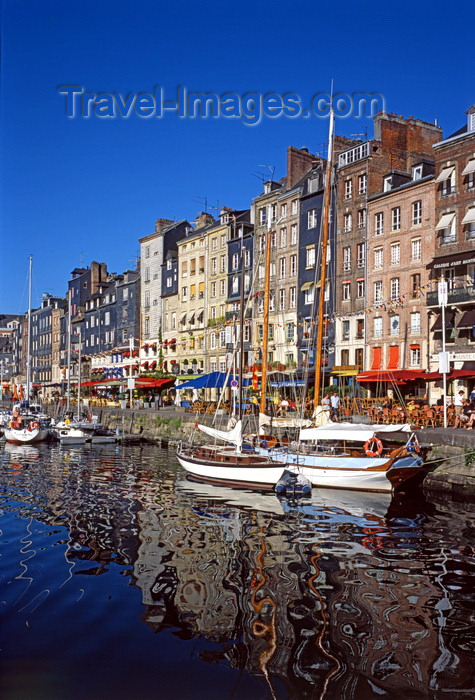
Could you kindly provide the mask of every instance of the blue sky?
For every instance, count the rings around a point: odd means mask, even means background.
[[[166,99],[173,100],[178,84],[194,92],[235,93],[296,93],[307,107],[313,94],[328,92],[332,78],[338,93],[377,93],[384,96],[386,111],[440,123],[446,136],[464,124],[466,109],[474,103],[472,19],[468,2],[363,2],[248,2],[112,0],[4,0],[2,8],[2,74],[1,93],[2,183],[0,269],[0,313],[20,313],[26,311],[28,255],[34,255],[33,304],[38,305],[43,291],[64,296],[71,270],[94,260],[107,263],[109,271],[121,272],[135,266],[139,238],[152,232],[157,217],[194,220],[206,197],[210,206],[248,207],[261,188],[258,173],[267,179],[273,166],[276,179],[285,174],[286,149],[290,145],[325,154],[328,119],[313,117],[264,117],[258,125],[248,126],[238,118],[180,118],[170,111],[162,119],[133,116],[126,118],[66,118],[65,97],[58,93],[59,85],[79,85],[91,93],[150,93],[157,84],[163,87]],[[337,134],[372,136],[371,119],[338,118]]]

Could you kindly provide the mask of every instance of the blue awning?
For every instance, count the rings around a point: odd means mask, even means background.
[[[227,373],[221,372],[216,372],[201,375],[195,379],[180,384],[176,384],[177,389],[186,389],[190,388],[192,389],[207,388],[221,388],[225,385]],[[229,374],[226,386],[231,386],[231,382],[238,379],[233,374]],[[243,379],[243,386],[247,386],[251,384],[251,379]]]

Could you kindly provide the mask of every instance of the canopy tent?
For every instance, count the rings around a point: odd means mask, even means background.
[[[375,433],[408,432],[412,430],[410,424],[392,425],[338,423],[332,423],[315,428],[305,428],[300,431],[300,440],[338,440],[366,442],[370,438],[374,437]]]
[[[189,389],[212,388],[221,388],[225,386],[231,386],[231,382],[236,379],[238,381],[236,377],[232,374],[228,375],[225,373],[216,371],[207,374],[201,375],[195,379],[176,385],[177,389]],[[243,379],[243,386],[249,386],[251,383],[251,379]]]
[[[448,381],[456,379],[466,379],[470,378],[475,379],[475,370],[465,369],[451,369],[449,373],[447,373],[446,377]],[[442,380],[443,374],[437,371],[432,372],[428,372],[422,375],[422,378],[427,381]]]

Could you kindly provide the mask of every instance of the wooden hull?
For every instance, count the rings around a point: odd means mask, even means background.
[[[282,463],[275,462],[266,457],[253,453],[237,452],[232,448],[209,446],[204,446],[193,448],[187,448],[180,446],[177,450],[177,458],[180,464],[194,479],[214,484],[261,489],[272,489],[281,477],[286,466]]]

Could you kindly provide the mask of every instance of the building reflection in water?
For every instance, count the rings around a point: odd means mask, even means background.
[[[142,620],[157,634],[168,627],[179,639],[200,639],[210,643],[198,649],[201,662],[227,664],[263,680],[268,697],[335,698],[404,697],[470,697],[473,674],[471,655],[475,650],[473,535],[475,531],[475,513],[466,508],[457,513],[444,504],[430,505],[374,494],[314,491],[311,501],[294,506],[279,502],[275,496],[252,494],[178,480],[176,471],[157,468],[139,452],[112,450],[51,450],[47,468],[43,451],[5,450],[4,487],[21,478],[24,489],[23,511],[52,524],[67,527],[70,535],[65,552],[70,576],[102,575],[112,563],[119,564],[142,594]]]

